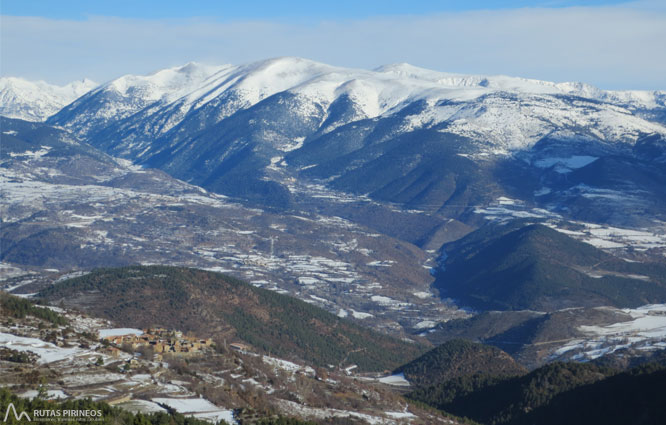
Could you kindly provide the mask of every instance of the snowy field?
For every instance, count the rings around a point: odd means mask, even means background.
[[[641,252],[651,249],[658,249],[665,250],[664,254],[666,255],[666,224],[657,221],[654,226],[650,228],[633,229],[607,225],[603,225],[580,221],[567,221],[559,214],[540,208],[528,208],[523,201],[503,197],[499,197],[493,205],[475,208],[474,212],[482,216],[489,221],[500,222],[507,222],[514,219],[532,219],[536,222],[541,223],[573,238],[589,244],[601,249],[613,251],[620,251],[630,249]],[[626,195],[620,194],[621,199],[626,200]]]
[[[605,326],[579,326],[579,330],[588,336],[586,337],[572,340],[551,355],[551,359],[567,357],[579,361],[592,360],[604,355],[612,353],[623,348],[632,348],[645,351],[650,351],[666,348],[666,304],[645,305],[635,309],[622,309],[621,311],[630,315],[632,320],[624,322],[620,322]]]
[[[410,386],[410,385],[409,381],[407,381],[404,375],[404,373],[399,373],[401,374],[397,374],[384,377],[377,379],[379,382],[390,385],[399,386]]]
[[[185,399],[169,398],[153,398],[152,401],[159,404],[166,405],[185,415],[190,416],[190,415],[202,419],[210,420],[211,422],[216,423],[221,420],[225,420],[230,424],[234,424],[238,423],[233,419],[233,410],[223,409],[216,406],[206,399],[200,398],[189,398]]]
[[[114,336],[135,335],[139,335],[144,334],[142,330],[130,328],[112,328],[110,329],[100,329],[98,332],[100,338],[112,337]]]
[[[18,351],[25,352],[29,351],[34,353],[39,357],[38,362],[42,364],[50,363],[66,359],[70,359],[82,354],[87,354],[87,350],[84,350],[77,347],[69,348],[58,347],[51,343],[46,342],[36,338],[23,337],[0,332],[0,346]]]

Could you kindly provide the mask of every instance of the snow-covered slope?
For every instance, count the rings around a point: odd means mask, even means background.
[[[293,110],[294,115],[315,116],[319,125],[328,124],[319,130],[326,132],[354,120],[390,116],[417,101],[424,105],[415,114],[407,116],[402,132],[446,123],[447,131],[488,141],[503,152],[529,147],[545,134],[556,131],[595,127],[590,136],[607,141],[635,141],[641,134],[666,133],[666,128],[662,124],[646,121],[635,111],[666,107],[666,92],[630,92],[604,91],[582,83],[557,83],[502,76],[483,76],[452,74],[432,71],[405,64],[383,66],[373,71],[335,67],[303,59],[286,57],[268,60],[241,66],[209,66],[193,63],[180,67],[162,70],[147,76],[123,76],[92,91],[66,108],[53,119],[53,123],[79,129],[80,134],[95,133],[122,120],[122,128],[128,130],[140,129],[151,137],[158,137],[199,112],[206,115],[196,120],[209,125],[220,121],[243,109],[247,109],[278,93],[296,95],[298,107]],[[343,119],[330,122],[330,107],[344,98],[351,102],[354,112]]]
[[[506,186],[518,186],[530,195],[541,188],[528,188],[525,183],[541,181],[539,175],[548,173],[555,158],[639,155],[642,161],[662,155],[662,140],[666,140],[666,92],[609,92],[581,83],[557,83],[503,76],[462,75],[432,71],[405,64],[387,65],[374,70],[341,68],[298,58],[284,57],[243,65],[207,66],[193,63],[143,76],[125,76],[90,91],[49,119],[49,123],[67,128],[91,144],[111,154],[163,170],[176,177],[218,193],[284,206],[289,204],[288,180],[297,175],[324,180],[339,190],[368,194],[377,199],[437,210],[445,203],[459,205],[485,203],[489,185],[497,188],[492,198],[502,195]],[[514,158],[537,171],[534,177],[496,185],[498,172],[490,162]],[[593,183],[593,171],[578,183],[614,191],[622,189],[611,179],[618,167],[637,168],[629,163],[605,165],[608,161],[595,163],[606,183]],[[639,191],[652,179],[633,174]],[[645,174],[655,167],[646,165]]]
[[[86,79],[70,83],[64,86],[51,85],[43,81],[34,82],[19,78],[11,77],[0,77],[0,115],[32,121],[42,121],[55,113],[74,100],[97,86],[96,82]]]

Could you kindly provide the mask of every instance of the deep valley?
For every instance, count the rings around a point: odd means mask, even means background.
[[[624,396],[629,414],[607,415],[611,424],[641,410],[648,421],[663,418],[663,393],[649,395],[663,380],[666,346],[666,96],[665,92],[605,91],[580,83],[554,83],[513,77],[448,74],[397,63],[370,71],[335,67],[304,59],[284,57],[239,66],[188,64],[145,75],[128,75],[82,91],[26,89],[32,83],[3,80],[0,125],[0,286],[4,292],[0,343],[2,386],[23,397],[91,399],[133,412],[161,412],[173,421],[183,421],[178,412],[206,420],[241,423],[373,423],[557,423],[565,409],[581,410],[585,399],[600,413]],[[139,333],[154,326],[214,341],[215,347],[202,356],[155,358],[155,352],[107,342],[105,330]]]

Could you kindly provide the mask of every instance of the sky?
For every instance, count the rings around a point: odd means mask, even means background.
[[[370,69],[386,64],[403,62],[440,71],[470,74],[507,75],[554,81],[581,81],[606,89],[666,90],[666,0],[621,1],[585,0],[513,1],[405,0],[339,0],[335,2],[304,1],[152,0],[0,0],[0,74],[61,84],[87,77],[101,83],[126,74],[144,74],[193,61],[211,64],[239,64],[280,56],[299,56],[333,65]]]

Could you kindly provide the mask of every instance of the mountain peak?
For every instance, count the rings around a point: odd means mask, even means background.
[[[208,78],[221,71],[234,67],[230,65],[213,66],[192,62],[180,66],[162,69],[147,75],[125,75],[109,82],[99,89],[103,91],[111,90],[119,93],[124,96],[136,96],[147,102],[161,100],[173,101],[198,88],[204,84]]]
[[[396,63],[383,65],[376,68],[373,71],[381,73],[391,74],[405,78],[420,78],[445,75],[451,75],[449,74],[415,66],[405,62],[400,63]]]
[[[97,86],[92,80],[84,79],[61,86],[50,84],[44,81],[31,81],[17,77],[0,77],[0,115],[12,118],[24,119],[30,121],[43,121],[76,99]]]
[[[298,57],[285,56],[283,57],[278,57],[251,63],[240,68],[247,72],[247,77],[255,79],[271,78],[263,82],[285,86],[279,81],[270,81],[273,79],[284,79],[287,84],[293,87],[320,75],[333,72],[337,70],[344,70],[341,68],[336,68],[332,66],[311,60]]]

